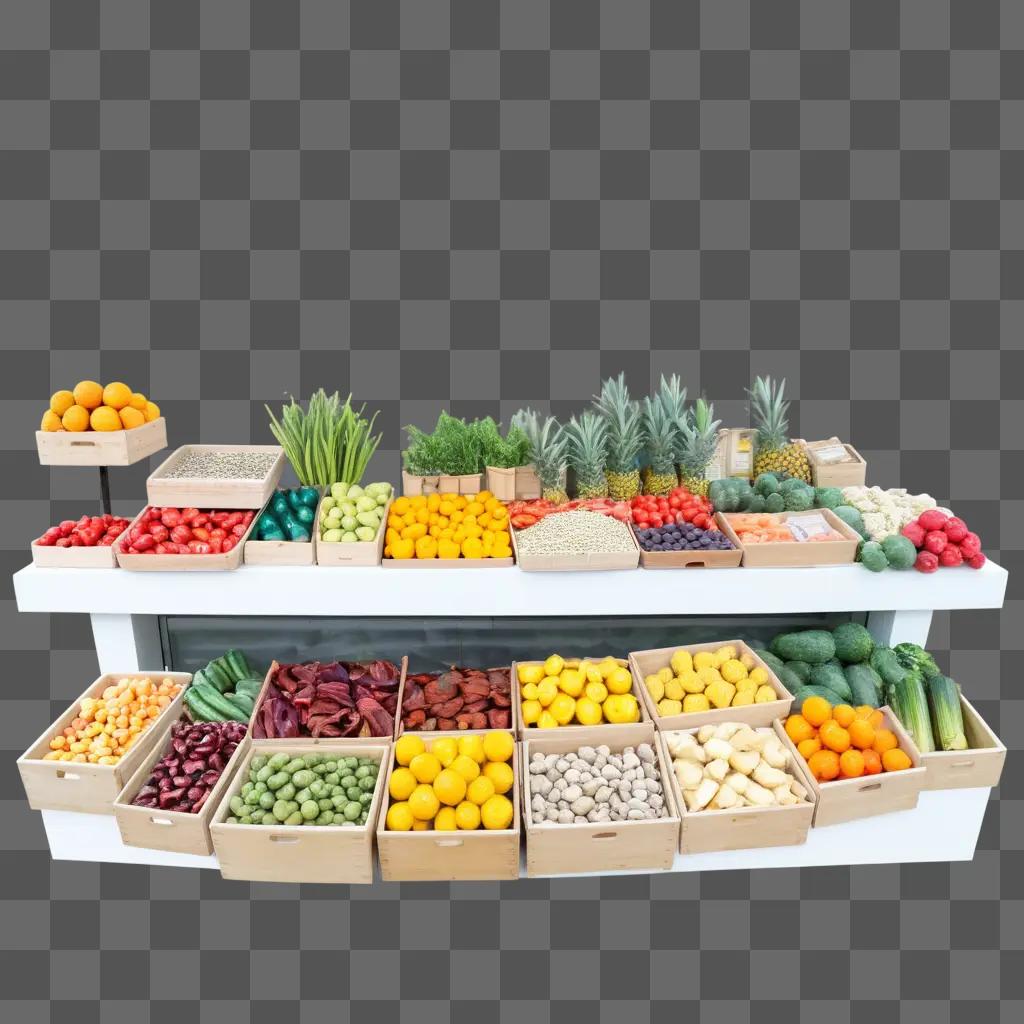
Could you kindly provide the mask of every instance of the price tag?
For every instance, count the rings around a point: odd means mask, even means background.
[[[831,534],[833,529],[822,515],[816,513],[807,515],[791,516],[785,523],[796,541],[805,542],[813,537]]]
[[[825,464],[832,464],[849,461],[854,461],[846,449],[844,445],[831,445],[824,447],[812,449],[816,461]]]

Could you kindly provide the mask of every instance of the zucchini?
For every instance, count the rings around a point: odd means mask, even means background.
[[[251,678],[253,674],[247,662],[245,655],[238,649],[229,649],[223,656],[223,661],[231,675],[234,683],[246,678]]]
[[[794,695],[794,701],[792,707],[793,713],[799,713],[802,709],[803,702],[809,697],[814,696],[822,697],[833,706],[844,703],[843,698],[827,687],[816,685],[806,685],[798,690]]]
[[[183,699],[193,721],[202,722],[214,722],[223,720],[216,710],[204,701],[200,693],[191,686],[186,689]]]
[[[810,683],[815,686],[824,686],[839,696],[841,703],[853,703],[853,694],[843,670],[837,666],[829,664],[816,665],[812,670],[810,678]]]
[[[218,720],[233,720],[247,723],[249,715],[243,715],[240,708],[215,689],[210,683],[202,681],[197,685],[193,680],[192,687],[206,704],[218,715]]]
[[[925,753],[935,751],[935,745],[931,725],[928,703],[923,684],[920,678],[909,673],[905,678],[891,688],[895,701],[894,711],[920,752]]]
[[[258,697],[263,685],[263,680],[252,678],[246,678],[236,682],[234,690],[237,693],[242,693],[253,698],[254,700]]]
[[[926,683],[933,727],[933,738],[939,748],[946,751],[968,749],[968,744],[964,729],[959,690],[956,683],[946,675],[932,676]]]
[[[232,688],[234,680],[222,658],[218,658],[211,661],[203,671],[206,678],[219,692],[224,693]]]
[[[254,700],[246,694],[238,692],[224,694],[224,698],[229,701],[248,717],[251,716],[254,704]]]
[[[812,666],[806,662],[799,660],[793,660],[785,663],[785,667],[791,672],[796,674],[805,683],[809,683],[812,670]]]
[[[880,677],[885,685],[892,686],[901,681],[907,672],[900,664],[892,650],[888,647],[876,646],[870,657],[869,664]]]
[[[868,665],[864,664],[847,665],[844,673],[852,695],[852,704],[856,706],[865,705],[875,708],[880,707],[882,700],[883,681],[876,671]]]
[[[805,686],[805,682],[797,673],[792,671],[787,664],[780,672],[776,673],[779,680],[790,693],[794,693]]]
[[[771,650],[776,656],[785,660],[799,660],[814,664],[822,664],[835,657],[835,645],[831,633],[825,630],[804,630],[806,631],[778,634],[771,643]]]

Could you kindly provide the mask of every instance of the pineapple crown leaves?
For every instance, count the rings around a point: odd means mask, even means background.
[[[756,422],[758,446],[768,449],[782,448],[788,441],[787,432],[788,424],[786,414],[790,403],[784,400],[786,380],[775,382],[771,376],[755,377],[754,387],[747,392],[750,399],[751,416]]]
[[[714,419],[714,406],[703,398],[699,398],[678,422],[680,433],[680,461],[690,475],[702,477],[717,448],[717,433],[722,421]]]
[[[667,379],[662,373],[656,396],[670,418],[675,422],[684,415],[687,394],[687,388],[681,384],[681,379],[678,374],[673,374]]]
[[[640,404],[630,397],[623,372],[616,378],[610,378],[604,382],[600,395],[594,397],[595,408],[605,419],[608,429],[607,452],[607,468],[613,472],[630,473],[637,469],[637,457],[643,445],[643,434]]]
[[[584,410],[579,417],[573,416],[563,429],[567,442],[567,459],[577,474],[588,479],[603,476],[606,456],[607,424],[602,416],[591,410]]]
[[[679,436],[679,430],[676,418],[670,415],[659,397],[652,398],[648,396],[644,398],[642,418],[644,442],[652,469],[661,474],[674,472]]]
[[[532,409],[528,408],[516,413],[512,420],[512,426],[522,431],[528,440],[530,447],[530,457],[535,466],[537,474],[544,486],[555,486],[559,483],[562,471],[566,464],[567,439],[564,430],[555,418],[551,416],[543,417]]]

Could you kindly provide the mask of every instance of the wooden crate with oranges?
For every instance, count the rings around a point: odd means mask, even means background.
[[[386,523],[382,566],[389,568],[413,567],[420,568],[494,568],[511,566],[513,562],[508,513],[504,504],[486,490],[475,494],[439,493],[404,495],[393,500]]]
[[[814,826],[819,827],[916,807],[927,774],[916,746],[889,708],[874,709],[869,706],[831,705],[821,697],[811,696],[804,701],[799,713],[789,715],[785,721],[784,730],[805,761],[817,796]]]

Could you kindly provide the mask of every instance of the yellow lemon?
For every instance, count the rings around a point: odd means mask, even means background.
[[[609,673],[606,682],[607,689],[613,694],[624,694],[630,692],[632,685],[632,677],[629,669],[618,665],[614,670]]]
[[[88,410],[82,406],[77,404],[72,406],[62,415],[62,425],[65,430],[73,432],[81,432],[89,429],[90,418]]]
[[[465,795],[468,800],[476,805],[481,806],[495,794],[495,788],[493,782],[485,776],[481,775],[476,779],[471,782],[465,791]]]
[[[517,666],[518,679],[521,685],[529,683],[535,684],[540,682],[544,677],[545,673],[544,666],[539,663],[526,663]]]
[[[715,656],[719,663],[724,663],[725,661],[737,658],[737,652],[735,647],[731,645],[727,645],[720,648],[715,651]]]
[[[449,767],[458,754],[458,744],[455,738],[451,737],[442,737],[432,742],[430,748],[430,753],[433,754],[444,768]]]
[[[426,831],[431,830],[432,824],[430,821],[424,820],[414,820],[412,826],[412,831]]]
[[[550,706],[549,710],[551,715],[555,718],[559,725],[567,725],[572,719],[575,713],[576,702],[574,698],[565,693],[559,693]]]
[[[756,666],[756,662],[752,654],[744,652],[739,655],[739,660],[748,671],[752,670]]]
[[[585,694],[587,698],[599,704],[603,703],[608,695],[608,691],[603,682],[589,682],[585,688]]]
[[[434,754],[425,752],[417,755],[413,758],[409,765],[410,770],[419,783],[432,783],[442,769],[440,762]]]
[[[145,423],[145,418],[143,413],[136,409],[130,406],[126,406],[119,411],[119,418],[124,429],[132,429],[141,426]]]
[[[117,411],[129,405],[132,397],[131,389],[121,382],[113,382],[106,385],[102,394],[103,403]]]
[[[538,695],[538,686],[534,683],[529,683],[521,686],[521,695],[524,700],[536,700]]]
[[[552,713],[546,709],[541,712],[537,722],[537,727],[543,729],[557,728],[559,723]]]
[[[455,816],[458,829],[463,830],[474,830],[480,828],[481,814],[480,808],[476,805],[468,801],[462,801],[455,810]]]
[[[413,820],[413,816],[408,803],[404,802],[392,803],[387,813],[386,820],[386,829],[394,831],[408,831],[412,828]]]
[[[483,738],[479,735],[470,735],[460,737],[458,741],[459,754],[468,756],[479,764],[483,764],[487,759],[484,749]]]
[[[64,429],[60,415],[48,408],[44,413],[42,417],[39,430],[50,432],[63,431]]]
[[[502,795],[493,795],[481,807],[481,820],[485,829],[492,830],[508,829],[511,825],[513,820],[513,806],[510,800]]]
[[[511,733],[501,731],[487,732],[483,739],[483,749],[487,761],[496,762],[508,762],[514,754],[514,740]]]
[[[734,684],[747,677],[747,671],[740,661],[734,658],[730,658],[723,662],[720,667],[720,671],[722,678]]]
[[[635,697],[631,694],[612,694],[605,702],[603,706],[603,713],[609,722],[615,724],[631,723],[639,720],[639,708]]]
[[[692,662],[693,669],[698,672],[703,668],[714,667],[715,663],[715,656],[709,651],[701,651],[693,655]]]
[[[113,408],[104,405],[94,409],[90,415],[90,424],[93,430],[106,432],[119,430],[123,428],[118,412]]]
[[[603,677],[601,669],[598,665],[587,663],[585,671],[585,677],[588,683],[601,683],[603,686]]]
[[[521,705],[521,716],[524,723],[528,726],[536,723],[543,709],[542,705],[536,700],[524,700]]]
[[[457,772],[468,784],[480,774],[480,767],[478,762],[472,758],[464,754],[459,754],[451,764],[450,770]]]
[[[490,780],[494,787],[495,792],[501,794],[509,792],[513,787],[514,778],[512,766],[508,763],[490,762],[483,767],[483,775]]]
[[[537,698],[541,705],[546,708],[551,705],[558,693],[558,684],[556,679],[552,677],[546,677],[538,686]]]
[[[399,767],[392,772],[389,783],[389,794],[395,801],[406,801],[417,786],[417,779],[407,767]]]
[[[410,796],[408,802],[409,809],[413,818],[423,821],[432,820],[436,815],[440,806],[439,799],[430,785],[419,784]]]
[[[103,389],[100,384],[94,381],[85,380],[78,383],[73,390],[74,402],[89,411],[97,407],[103,402]]]
[[[452,807],[441,807],[434,821],[434,831],[457,831],[456,809]]]
[[[147,423],[157,419],[161,416],[161,412],[159,406],[151,401],[147,401],[144,412]]]
[[[576,701],[575,712],[575,716],[579,723],[583,725],[593,725],[600,724],[603,718],[603,714],[601,705],[589,697],[585,696]]]
[[[51,396],[49,408],[59,419],[71,406],[75,404],[75,399],[73,393],[68,390],[59,390]]]
[[[544,670],[547,676],[558,676],[564,667],[564,659],[557,654],[553,654],[546,659],[544,663]]]
[[[147,405],[147,399],[145,395],[139,392],[133,392],[129,402],[129,406],[139,411],[144,413]]]
[[[680,675],[693,668],[693,664],[691,656],[689,652],[685,650],[678,650],[672,656],[670,660],[670,667],[675,675]]]
[[[443,804],[454,807],[465,798],[467,789],[466,780],[456,771],[450,768],[446,768],[439,773],[433,781],[433,789],[439,800]]]
[[[751,680],[759,685],[767,683],[769,679],[767,671],[763,668],[759,666],[756,666],[750,670],[749,677]]]
[[[419,736],[405,734],[398,739],[395,745],[395,758],[399,765],[408,766],[414,757],[425,752],[425,744]]]
[[[573,698],[577,697],[582,693],[584,684],[584,677],[578,670],[572,669],[563,669],[559,677],[559,681],[560,689],[566,694]]]

